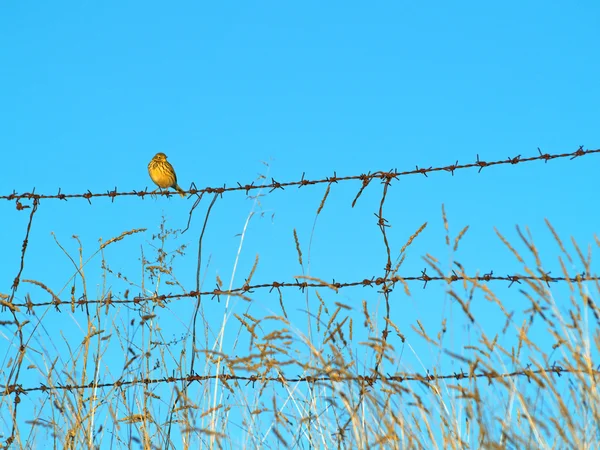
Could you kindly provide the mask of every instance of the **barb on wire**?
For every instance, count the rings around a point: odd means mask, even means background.
[[[323,179],[311,180],[305,179],[303,174],[301,180],[286,182],[278,182],[272,178],[270,183],[261,185],[236,183],[236,186],[208,187],[201,189],[192,188],[184,192],[189,195],[199,195],[203,193],[209,194],[213,193],[220,194],[237,191],[242,191],[247,194],[250,190],[269,189],[270,192],[290,186],[304,187],[303,186],[344,181],[358,180],[362,181],[362,187],[353,202],[353,206],[364,190],[373,179],[385,179],[418,174],[425,175],[435,172],[450,172],[453,176],[455,171],[465,169],[478,168],[478,173],[484,168],[499,165],[513,165],[541,160],[547,162],[554,159],[567,158],[571,160],[583,156],[600,152],[600,149],[584,150],[582,145],[576,151],[557,154],[544,154],[538,149],[539,155],[523,158],[519,155],[502,160],[490,161],[481,161],[478,154],[475,162],[464,164],[453,164],[445,166],[424,168],[417,167],[413,170],[384,172],[380,171],[372,173],[356,175],[327,177]],[[123,196],[135,196],[143,198],[149,195],[157,195],[170,196],[174,193],[168,191],[158,192],[148,191],[148,187],[142,191],[119,192],[115,189],[104,193],[92,193],[88,189],[87,193],[67,194],[62,193],[60,189],[57,194],[36,194],[35,189],[30,193],[14,193],[7,195],[0,195],[0,200],[17,200],[17,208],[24,208],[19,201],[25,199],[56,199],[60,200],[77,199],[85,199],[91,203],[92,198],[109,197],[113,202],[116,197]]]

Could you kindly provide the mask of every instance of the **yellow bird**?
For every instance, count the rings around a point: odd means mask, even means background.
[[[152,159],[148,165],[148,172],[152,180],[159,188],[164,189],[171,187],[178,191],[181,196],[185,198],[185,193],[177,183],[177,178],[173,167],[167,160],[167,155],[159,151]]]

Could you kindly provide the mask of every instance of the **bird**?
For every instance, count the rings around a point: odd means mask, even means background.
[[[177,183],[177,178],[173,167],[167,160],[167,155],[159,151],[152,159],[148,165],[148,172],[151,179],[159,188],[164,189],[171,187],[178,191],[181,197],[185,197],[185,193]]]

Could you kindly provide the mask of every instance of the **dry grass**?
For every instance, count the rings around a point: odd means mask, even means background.
[[[520,242],[512,242],[497,232],[523,278],[511,288],[480,279],[454,259],[447,268],[433,254],[423,256],[430,272],[445,278],[444,305],[451,305],[437,324],[414,317],[409,331],[398,322],[400,300],[404,315],[421,284],[410,284],[398,275],[413,244],[421,239],[427,223],[416,230],[394,256],[383,216],[386,187],[376,216],[386,249],[385,276],[372,282],[375,288],[345,288],[343,297],[339,286],[309,273],[310,243],[306,249],[296,228],[290,240],[302,272],[297,283],[316,282],[320,288],[271,288],[211,298],[198,296],[198,320],[192,318],[197,295],[190,294],[176,276],[173,263],[187,254],[185,246],[177,245],[179,233],[164,226],[142,247],[140,276],[113,270],[109,253],[132,238],[149,235],[145,230],[129,230],[100,244],[88,259],[81,248],[72,255],[56,240],[72,263],[74,275],[60,292],[53,292],[42,281],[23,280],[36,303],[45,295],[53,305],[28,309],[1,296],[8,309],[2,324],[3,355],[0,427],[2,442],[15,448],[279,448],[568,448],[597,449],[600,399],[596,381],[600,315],[594,299],[600,292],[600,284],[594,279],[590,251],[585,255],[574,240],[567,247],[548,222],[548,227],[561,252],[558,262],[566,282],[552,284],[532,235],[519,229]],[[242,283],[234,283],[252,213],[244,226],[227,290],[219,276],[209,281],[199,276],[208,263],[198,258],[198,285],[214,284],[225,292]],[[451,237],[449,221],[443,210],[446,249],[452,255],[468,237],[468,226]],[[253,301],[262,294],[276,300],[270,310],[253,307]],[[257,254],[243,285],[250,287],[262,262]],[[452,321],[458,321],[468,328],[464,341]],[[331,190],[329,185],[316,211],[319,217]],[[223,314],[216,322],[215,307]],[[573,266],[583,275],[573,277]],[[305,298],[305,310],[296,307]],[[179,292],[184,297],[163,296]],[[115,295],[114,285],[124,288]],[[495,326],[489,325],[492,310]]]

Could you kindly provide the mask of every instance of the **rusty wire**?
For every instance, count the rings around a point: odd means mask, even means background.
[[[381,287],[380,292],[391,292],[396,284],[400,282],[422,282],[425,289],[429,282],[442,281],[448,284],[464,281],[469,282],[506,282],[510,288],[514,283],[521,284],[522,281],[537,282],[543,282],[547,284],[561,282],[568,282],[573,283],[587,281],[600,281],[600,276],[584,273],[567,276],[560,276],[554,277],[547,273],[537,276],[523,275],[519,274],[500,276],[493,275],[493,271],[487,274],[471,276],[454,274],[450,276],[429,276],[424,269],[420,276],[412,276],[404,277],[395,275],[388,278],[380,277],[365,278],[361,280],[346,282],[338,282],[334,280],[330,283],[323,281],[307,281],[281,282],[275,281],[268,283],[250,285],[246,284],[230,290],[217,288],[199,292],[195,290],[179,294],[167,294],[148,296],[137,296],[133,298],[114,298],[112,292],[102,299],[89,299],[83,298],[66,301],[62,300],[41,283],[37,282],[33,283],[50,293],[52,300],[45,302],[33,302],[28,296],[26,302],[16,302],[10,303],[0,300],[0,305],[12,308],[25,307],[30,312],[37,307],[69,305],[81,306],[93,304],[100,304],[107,307],[119,304],[138,304],[149,301],[158,302],[186,298],[196,298],[200,295],[219,300],[221,296],[231,295],[246,298],[257,290],[269,290],[269,291],[294,288],[303,291],[309,288],[328,288],[336,291],[340,289],[355,287]]]
[[[265,189],[275,190],[295,186],[300,187],[325,183],[331,184],[344,181],[357,180],[362,181],[362,186],[353,203],[359,198],[363,191],[373,179],[388,180],[396,179],[401,176],[421,174],[426,176],[430,173],[444,171],[453,174],[457,170],[477,168],[479,172],[484,168],[499,165],[513,165],[541,160],[546,162],[553,159],[568,158],[572,159],[594,153],[599,153],[600,149],[584,150],[582,145],[576,151],[567,153],[555,154],[542,153],[538,147],[539,155],[523,158],[519,155],[502,160],[498,160],[489,162],[480,160],[478,154],[476,161],[472,163],[462,164],[455,163],[447,166],[421,168],[417,166],[413,170],[399,171],[395,169],[390,171],[380,171],[364,174],[338,177],[335,171],[333,176],[315,180],[307,180],[302,176],[300,180],[285,182],[278,182],[272,178],[270,183],[255,185],[254,183],[242,185],[238,181],[237,186],[209,187],[202,189],[189,189],[185,194],[192,195],[199,195],[203,193],[213,193],[221,195],[228,192],[243,191],[247,193],[252,190]],[[103,193],[93,193],[89,191],[85,193],[69,194],[63,194],[59,188],[58,194],[36,194],[35,189],[30,193],[15,193],[0,196],[1,200],[17,200],[17,209],[26,208],[19,202],[23,199],[56,199],[60,200],[77,199],[85,199],[91,203],[91,198],[106,197],[113,199],[122,196],[137,196],[143,198],[148,195],[158,195],[171,196],[174,192],[164,191],[160,192],[144,190],[140,191],[118,192],[116,186],[114,190]]]
[[[174,376],[159,378],[135,378],[131,380],[120,380],[110,383],[96,383],[92,381],[83,385],[73,385],[69,384],[52,386],[48,386],[42,383],[35,387],[24,387],[20,384],[0,385],[0,395],[4,396],[14,394],[19,395],[37,391],[45,393],[49,392],[109,388],[119,388],[128,386],[186,382],[200,382],[218,379],[223,382],[234,381],[244,381],[248,384],[260,383],[319,383],[348,381],[355,382],[368,386],[372,386],[379,382],[398,383],[414,381],[428,383],[443,380],[487,379],[489,383],[496,379],[523,377],[529,378],[535,375],[548,373],[560,375],[565,374],[586,374],[592,376],[600,376],[600,370],[564,368],[558,365],[555,365],[540,369],[525,369],[502,373],[482,370],[478,372],[464,371],[441,375],[410,373],[391,375],[384,375],[378,374],[353,376],[342,374],[325,375],[319,374],[300,377],[287,377],[280,375],[276,377],[257,374],[244,376],[230,374],[210,375],[190,375],[179,377]]]
[[[246,299],[257,290],[276,290],[289,289],[328,288],[337,292],[341,288],[358,287],[376,287],[386,300],[386,315],[389,319],[389,296],[397,282],[422,282],[425,289],[431,281],[443,281],[449,284],[460,281],[473,283],[500,281],[507,282],[509,288],[515,283],[527,282],[546,283],[566,281],[571,282],[598,281],[598,277],[584,273],[571,276],[553,277],[548,273],[542,273],[538,276],[510,275],[494,277],[493,272],[470,277],[461,272],[446,276],[428,276],[425,269],[419,276],[400,277],[392,270],[390,249],[386,233],[387,219],[383,216],[384,204],[390,183],[402,176],[421,174],[427,177],[429,173],[444,171],[453,174],[457,170],[476,168],[480,171],[485,168],[497,165],[513,165],[541,160],[546,161],[562,158],[573,159],[593,153],[599,153],[600,149],[584,150],[582,145],[575,152],[556,154],[543,153],[538,149],[539,155],[525,158],[518,156],[489,162],[480,160],[478,154],[475,162],[466,164],[455,163],[449,166],[420,168],[404,171],[394,170],[338,177],[334,171],[333,176],[315,180],[307,180],[302,176],[300,180],[280,183],[271,177],[271,183],[216,187],[196,189],[194,184],[187,192],[190,196],[198,195],[194,209],[204,194],[222,195],[229,192],[239,191],[248,193],[255,190],[268,189],[272,191],[295,186],[299,188],[310,185],[327,184],[327,190],[317,213],[322,209],[330,187],[334,183],[356,180],[361,181],[361,186],[352,203],[353,207],[363,192],[374,179],[382,180],[384,187],[376,214],[385,250],[385,262],[383,276],[341,283],[334,280],[330,283],[319,280],[301,280],[300,276],[293,282],[273,282],[251,285],[247,284],[231,290],[216,289],[200,292],[199,287],[187,293],[146,296],[119,299],[113,298],[111,292],[103,299],[91,300],[84,298],[63,301],[42,283],[30,280],[21,280],[31,222],[41,199],[86,199],[90,204],[92,198],[110,198],[113,202],[116,197],[127,196],[165,195],[170,196],[172,192],[150,192],[146,189],[142,191],[120,192],[116,189],[102,193],[63,194],[60,190],[54,194],[19,193],[0,195],[1,200],[16,201],[17,210],[31,208],[20,200],[33,200],[33,207],[23,245],[20,269],[14,282],[12,295],[9,301],[0,300],[0,306],[10,309],[20,334],[22,326],[15,315],[19,307],[25,307],[30,314],[35,307],[43,307],[67,305],[81,307],[91,304],[100,304],[107,309],[114,304],[138,304],[145,301],[165,302],[172,299],[210,297],[218,299],[223,295],[235,295]],[[380,354],[371,375],[357,376],[320,374],[295,378],[282,375],[275,377],[260,375],[239,376],[231,374],[201,376],[196,374],[179,377],[169,377],[154,379],[141,377],[126,381],[122,379],[112,383],[91,383],[84,385],[67,385],[24,387],[17,383],[24,360],[21,356],[14,365],[5,385],[0,385],[2,396],[14,394],[13,427],[9,441],[14,438],[17,426],[17,410],[20,395],[38,391],[78,390],[104,388],[120,388],[125,386],[183,382],[189,383],[216,380],[226,383],[230,381],[244,381],[248,383],[322,383],[344,381],[358,382],[365,387],[370,387],[379,382],[386,383],[415,381],[429,383],[444,379],[469,380],[481,378],[487,379],[490,384],[495,379],[524,376],[529,378],[541,373],[551,373],[559,376],[564,373],[584,373],[595,376],[600,374],[598,370],[565,369],[556,366],[535,370],[526,369],[504,373],[471,370],[465,372],[442,375],[419,374],[383,375],[379,371]],[[51,301],[35,303],[27,294],[23,303],[13,302],[18,285],[24,282],[29,282],[38,286],[51,295]],[[382,338],[387,341],[387,322]],[[26,347],[21,336],[21,348],[23,353]],[[363,390],[356,407],[361,407]],[[589,307],[596,308],[593,303],[589,300]],[[12,322],[2,321],[6,325]]]

